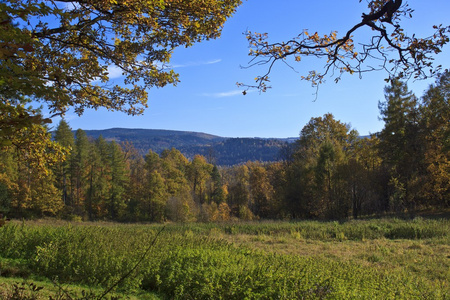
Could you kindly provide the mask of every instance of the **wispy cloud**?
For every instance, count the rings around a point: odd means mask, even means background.
[[[123,76],[123,70],[120,68],[114,65],[109,65],[107,69],[109,80],[119,78]],[[92,82],[92,83],[96,83],[100,82],[100,78],[96,77]]]
[[[210,93],[205,93],[201,94],[202,96],[207,97],[220,98],[231,97],[239,95],[242,95],[242,90],[235,90],[226,92]]]
[[[56,2],[59,8],[60,7],[61,7],[69,11],[76,9],[81,7],[81,5],[77,3],[70,2],[66,3],[62,3]]]
[[[170,69],[179,68],[192,67],[206,65],[210,65],[219,63],[223,60],[221,59],[214,59],[216,60],[200,61],[194,62],[190,62],[183,64],[168,65],[164,65],[156,63],[157,67],[161,68],[162,69]],[[120,68],[114,65],[109,65],[108,68],[108,73],[109,79],[114,79],[119,78],[123,76],[123,70]],[[99,79],[94,80],[99,82]]]
[[[215,59],[213,60],[204,61],[200,61],[188,62],[183,64],[179,64],[169,65],[170,68],[177,68],[192,67],[206,65],[210,65],[219,63],[223,60],[221,59]]]
[[[114,65],[111,65],[109,66],[108,67],[109,78],[111,79],[118,78],[123,76],[123,70],[118,67]]]

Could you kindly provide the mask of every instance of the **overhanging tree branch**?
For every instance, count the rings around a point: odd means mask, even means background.
[[[36,1],[32,0],[8,0],[0,2],[0,96],[9,99],[20,97],[31,98],[39,102],[45,102],[53,113],[63,113],[72,107],[79,115],[87,108],[98,108],[102,107],[131,114],[141,114],[147,106],[148,90],[153,87],[162,87],[179,82],[178,74],[163,67],[169,62],[173,49],[180,46],[190,46],[197,42],[219,37],[224,23],[235,11],[241,0],[207,0],[195,1],[173,0],[152,1],[130,0],[105,1],[87,0]],[[122,78],[112,81],[107,67],[118,67],[122,72]]]
[[[441,70],[441,66],[433,66],[433,55],[438,54],[449,40],[450,26],[434,25],[435,32],[432,36],[422,39],[406,35],[400,24],[401,17],[412,17],[412,11],[406,4],[402,6],[403,0],[374,0],[369,2],[370,13],[362,15],[361,20],[339,38],[335,30],[328,35],[320,36],[317,32],[312,34],[305,30],[295,38],[286,42],[268,43],[268,34],[254,33],[248,31],[246,35],[249,42],[251,59],[246,69],[258,65],[268,65],[267,72],[255,78],[256,85],[238,84],[247,90],[254,88],[264,92],[269,88],[269,77],[276,62],[281,61],[285,62],[292,66],[287,59],[292,58],[298,63],[305,57],[327,58],[323,72],[312,70],[300,78],[311,82],[313,86],[317,87],[324,82],[327,75],[331,75],[337,83],[344,73],[357,74],[361,77],[363,73],[378,70],[383,70],[387,72],[388,78],[417,79],[424,79],[437,75]],[[361,43],[357,45],[353,40],[353,34],[363,27],[370,28],[374,33],[368,44]],[[376,66],[370,65],[376,62]]]

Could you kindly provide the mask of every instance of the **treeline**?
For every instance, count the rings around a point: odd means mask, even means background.
[[[140,150],[142,155],[144,155],[150,150],[159,154],[166,149],[175,148],[181,151],[184,155],[189,157],[188,153],[185,152],[183,148],[196,148],[196,146],[200,148],[213,145],[226,139],[222,137],[198,132],[178,131],[168,130],[142,129],[112,128],[111,129],[97,130],[86,130],[86,134],[90,137],[97,138],[102,136],[107,140],[114,140],[117,142],[127,141],[133,144],[136,149]],[[200,153],[194,153],[191,157],[192,159],[194,155]]]
[[[168,149],[159,154],[151,151],[143,156],[129,143],[106,142],[103,138],[89,139],[83,130],[77,130],[74,136],[68,124],[63,120],[57,127],[54,138],[61,146],[71,150],[65,158],[36,165],[29,161],[33,156],[32,149],[13,145],[4,146],[0,158],[0,211],[12,217],[30,217],[53,216],[91,220],[146,221],[217,221],[235,219],[311,218],[328,219],[339,219],[386,212],[413,212],[420,209],[441,209],[450,207],[450,108],[449,104],[450,76],[448,72],[439,77],[435,85],[430,86],[421,99],[410,92],[405,83],[394,80],[385,89],[386,100],[379,105],[381,116],[386,125],[381,132],[368,138],[359,138],[358,133],[329,114],[311,119],[302,129],[299,140],[283,149],[283,160],[275,163],[250,162],[230,167],[219,167],[200,154],[189,160],[177,149]]]
[[[285,141],[274,139],[250,138],[228,138],[221,141],[216,142],[211,145],[180,147],[180,151],[187,157],[193,157],[199,154],[204,156],[212,163],[222,166],[229,166],[244,163],[248,161],[254,161],[271,162],[280,160],[279,154],[281,149],[288,143]]]
[[[114,128],[103,130],[87,130],[86,133],[89,137],[97,138],[102,136],[107,140],[115,140],[116,142],[129,141],[143,155],[147,154],[150,150],[159,154],[166,149],[175,148],[190,160],[199,154],[205,156],[209,162],[222,166],[229,166],[257,160],[266,162],[279,160],[279,155],[280,150],[288,141],[284,139],[242,138],[227,138],[196,132],[171,131],[167,130],[134,129]]]

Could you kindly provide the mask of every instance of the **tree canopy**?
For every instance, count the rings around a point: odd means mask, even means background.
[[[397,0],[369,0],[368,5],[368,13],[361,16],[361,21],[342,34],[335,31],[322,35],[317,32],[304,30],[297,36],[285,42],[269,42],[269,33],[261,33],[248,31],[246,35],[249,42],[251,60],[248,67],[259,65],[267,65],[267,72],[255,78],[256,85],[238,84],[248,89],[255,88],[265,92],[269,86],[269,76],[275,63],[283,62],[294,68],[289,58],[293,58],[293,63],[299,63],[306,57],[313,57],[326,60],[323,71],[315,70],[310,70],[301,76],[302,80],[306,80],[312,83],[313,87],[317,87],[325,81],[327,75],[338,82],[345,73],[361,75],[366,72],[381,70],[387,73],[387,80],[394,78],[405,80],[412,78],[423,79],[434,77],[442,71],[442,66],[433,64],[434,55],[438,54],[449,41],[450,26],[433,25],[434,32],[430,37],[420,38],[414,34],[408,35],[402,25],[402,20],[413,17],[413,10],[408,6],[407,1]],[[368,28],[373,32],[367,41],[354,41],[354,34],[364,28]]]
[[[190,46],[197,42],[217,38],[226,19],[233,14],[241,0],[194,0],[190,1],[176,0],[88,0],[68,1],[8,0],[0,2],[0,88],[1,106],[0,129],[19,126],[28,127],[30,122],[40,124],[51,121],[42,119],[37,111],[26,107],[27,98],[47,104],[51,114],[63,114],[71,107],[80,115],[87,108],[105,108],[124,112],[132,115],[141,114],[147,106],[147,89],[178,83],[178,75],[167,66],[174,48],[181,46]],[[123,81],[111,82],[111,68],[116,68],[123,74]]]

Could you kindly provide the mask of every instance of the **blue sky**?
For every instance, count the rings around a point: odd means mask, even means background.
[[[70,112],[65,117],[73,129],[104,129],[116,127],[177,130],[203,132],[226,137],[297,137],[301,129],[311,118],[331,113],[340,121],[348,123],[362,135],[376,132],[382,129],[383,123],[379,120],[378,102],[384,100],[385,73],[380,72],[366,73],[361,80],[357,75],[345,75],[337,85],[330,77],[320,88],[317,100],[314,95],[315,89],[307,82],[301,81],[300,77],[312,69],[322,70],[323,61],[307,60],[294,64],[298,74],[283,64],[276,65],[271,77],[272,89],[265,93],[253,92],[243,96],[235,82],[254,83],[253,79],[267,70],[263,67],[242,69],[250,60],[247,40],[243,34],[247,30],[269,33],[270,42],[287,40],[297,35],[304,29],[326,35],[335,29],[342,34],[360,21],[361,14],[367,11],[366,1],[350,0],[341,1],[331,0],[312,1],[300,0],[247,0],[239,7],[235,15],[226,22],[220,39],[197,44],[190,48],[177,49],[172,58],[171,65],[180,75],[181,82],[175,87],[170,86],[149,91],[149,107],[142,116],[128,116],[124,113],[89,110],[79,117]],[[412,20],[406,20],[404,28],[407,34],[415,33],[419,37],[427,37],[433,33],[432,25],[437,24],[449,25],[450,0],[408,0],[409,6],[415,10]],[[409,86],[419,97],[432,81],[409,81]],[[436,57],[436,63],[441,64],[446,68],[450,67],[450,47],[446,46],[443,52]],[[362,31],[357,37],[366,42],[370,32]],[[55,127],[59,120],[54,119]]]

